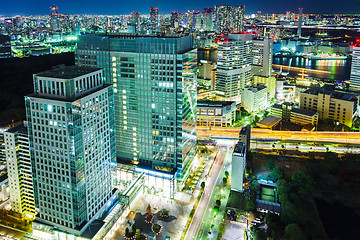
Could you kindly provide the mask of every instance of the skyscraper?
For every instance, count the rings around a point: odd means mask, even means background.
[[[11,209],[16,212],[26,215],[31,218],[36,215],[35,209],[33,187],[31,167],[28,132],[26,125],[26,121],[24,123],[10,129],[4,133],[5,147],[8,176],[9,181]]]
[[[352,66],[351,64],[351,68],[350,83],[350,88],[353,90],[360,91],[360,40],[357,40],[357,43],[353,45]]]
[[[154,32],[158,31],[159,23],[158,8],[151,7],[150,10],[150,17],[149,21],[150,19],[151,30]]]
[[[172,11],[171,16],[170,22],[170,26],[173,28],[177,28],[179,25],[179,13],[175,11]]]
[[[216,5],[214,8],[216,16],[216,22],[215,20],[217,31],[224,33],[235,33],[242,32],[244,29],[244,16],[245,6],[234,6]]]
[[[111,172],[115,157],[113,91],[112,86],[104,85],[102,70],[97,68],[71,66],[52,70],[40,73],[34,75],[34,93],[25,97],[27,115],[34,190],[36,209],[39,213],[38,217],[41,221],[55,226],[67,232],[77,235],[82,234],[92,221],[102,215],[107,209],[111,203],[112,191]]]
[[[54,5],[50,7],[50,24],[51,30],[55,32],[56,31],[60,30],[59,15],[58,11],[58,7]]]
[[[273,47],[273,39],[269,38],[265,37],[267,38],[253,40],[252,53],[252,74],[258,76],[266,77],[270,77],[272,72]]]
[[[195,155],[196,145],[196,71],[197,64],[196,53],[192,48],[192,36],[166,35],[160,37],[149,35],[142,35],[93,36],[80,36],[76,57],[77,64],[85,66],[95,66],[104,68],[105,78],[108,83],[114,85],[115,101],[116,131],[117,157],[120,163],[132,162],[140,167],[169,172],[177,177],[178,188],[182,187],[192,167],[192,162]]]
[[[131,15],[130,21],[128,25],[128,32],[131,33],[136,33],[140,32],[140,13],[138,12],[132,12]]]
[[[298,22],[298,26],[297,35],[299,37],[301,37],[301,32],[303,17],[303,8],[299,8]]]
[[[230,34],[224,37],[218,44],[217,61],[216,90],[223,92],[227,101],[235,101],[239,104],[241,101],[241,95],[242,91],[246,85],[248,85],[251,81],[252,46],[252,34]]]

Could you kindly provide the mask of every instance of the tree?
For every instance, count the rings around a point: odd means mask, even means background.
[[[267,169],[271,171],[272,171],[275,166],[275,161],[272,159],[270,159],[267,163]]]
[[[256,209],[255,200],[249,199],[248,200],[246,204],[246,210],[249,211],[254,212]]]
[[[287,240],[303,240],[304,238],[304,236],[302,232],[296,224],[292,223],[288,225],[287,225],[285,229],[285,233],[286,237]]]
[[[266,234],[262,231],[258,229],[255,231],[254,238],[252,239],[257,240],[266,240],[267,238],[266,239]]]
[[[129,229],[130,228],[126,227],[125,232],[125,236],[128,236],[129,234]]]
[[[225,185],[227,182],[227,178],[225,176],[223,179],[223,184]]]
[[[227,171],[225,171],[225,177],[228,178],[229,176],[229,172]]]
[[[219,206],[221,205],[221,202],[218,198],[215,203],[218,207]]]
[[[132,226],[132,232],[134,232],[135,234],[136,230],[136,225],[135,222]]]
[[[152,208],[151,210],[151,206],[149,203],[146,209],[147,214],[151,214]]]
[[[205,182],[203,182],[205,181],[201,182],[201,188],[204,189],[205,187]]]
[[[283,173],[282,169],[278,168],[280,167],[275,167],[271,170],[273,171],[269,174],[269,177],[273,178],[277,180],[281,178],[283,178],[284,173]]]

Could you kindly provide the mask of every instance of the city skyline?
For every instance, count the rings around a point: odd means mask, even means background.
[[[297,12],[298,7],[304,8],[304,13],[321,14],[356,14],[356,8],[353,7],[354,3],[347,0],[342,3],[342,9],[337,5],[337,1],[333,0],[327,1],[323,0],[314,2],[309,0],[303,1],[298,3],[296,2],[291,3],[284,0],[274,2],[270,2],[263,0],[259,0],[255,2],[249,1],[242,1],[238,2],[229,0],[224,1],[214,0],[208,1],[202,0],[195,3],[188,0],[176,3],[159,0],[154,1],[144,4],[141,2],[132,1],[128,3],[120,3],[113,0],[107,0],[102,2],[101,8],[98,7],[98,2],[94,1],[82,2],[75,2],[67,0],[61,2],[40,0],[30,2],[23,0],[17,1],[7,1],[3,3],[0,11],[0,15],[45,15],[50,13],[49,6],[56,4],[59,8],[59,13],[66,14],[83,14],[106,15],[126,15],[135,11],[144,14],[149,14],[150,7],[159,7],[159,14],[169,14],[173,11],[184,12],[188,10],[202,11],[206,8],[216,5],[246,5],[245,14],[254,14],[260,11],[264,13],[284,13],[287,11]]]

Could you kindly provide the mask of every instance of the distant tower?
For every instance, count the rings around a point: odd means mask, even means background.
[[[358,91],[360,90],[360,39],[356,41],[356,42],[353,46],[352,62],[351,66],[350,85],[350,89]]]
[[[158,8],[151,7],[150,10],[150,20],[151,28],[153,31],[157,31],[158,30],[159,20],[158,12]]]
[[[58,15],[58,7],[54,5],[52,6],[50,6],[50,14],[51,16]]]
[[[297,33],[298,37],[301,37],[301,29],[303,17],[303,8],[299,8],[299,12],[298,25],[298,29]]]
[[[52,6],[50,6],[50,26],[52,31],[55,32],[60,30],[59,15],[58,11],[58,7],[54,5]]]

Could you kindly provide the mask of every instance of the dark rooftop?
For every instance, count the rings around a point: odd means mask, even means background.
[[[234,153],[243,153],[243,148],[244,150],[245,144],[242,142],[238,141],[234,148]]]
[[[291,111],[295,113],[301,114],[303,115],[312,116],[316,114],[316,112],[314,111],[302,109],[297,108],[293,108]]]
[[[353,101],[357,99],[357,97],[355,93],[350,91],[340,90],[342,89],[336,89],[335,86],[326,84],[322,87],[319,87],[311,88],[303,92],[305,93],[313,95],[324,94],[329,95],[333,98],[341,100],[349,101]]]
[[[232,101],[219,101],[203,100],[198,100],[197,102],[197,106],[200,107],[225,107],[233,104],[234,103],[236,102]]]
[[[16,126],[9,129],[7,132],[14,133],[18,133],[25,134],[27,135],[28,133],[27,128],[24,124],[24,123],[21,124]]]
[[[76,66],[71,66],[53,69],[43,72],[35,74],[37,76],[55,78],[66,79],[70,79],[74,78],[100,70],[102,70],[100,68],[90,67],[82,67],[78,66],[74,65]]]
[[[90,35],[99,36],[103,36],[113,38],[131,39],[140,38],[178,38],[190,35],[188,34],[176,34],[178,33],[172,34],[166,34],[162,33],[156,34],[149,34],[131,33],[120,33],[122,34],[117,33],[115,34],[99,34],[93,35],[95,34],[88,34]]]

